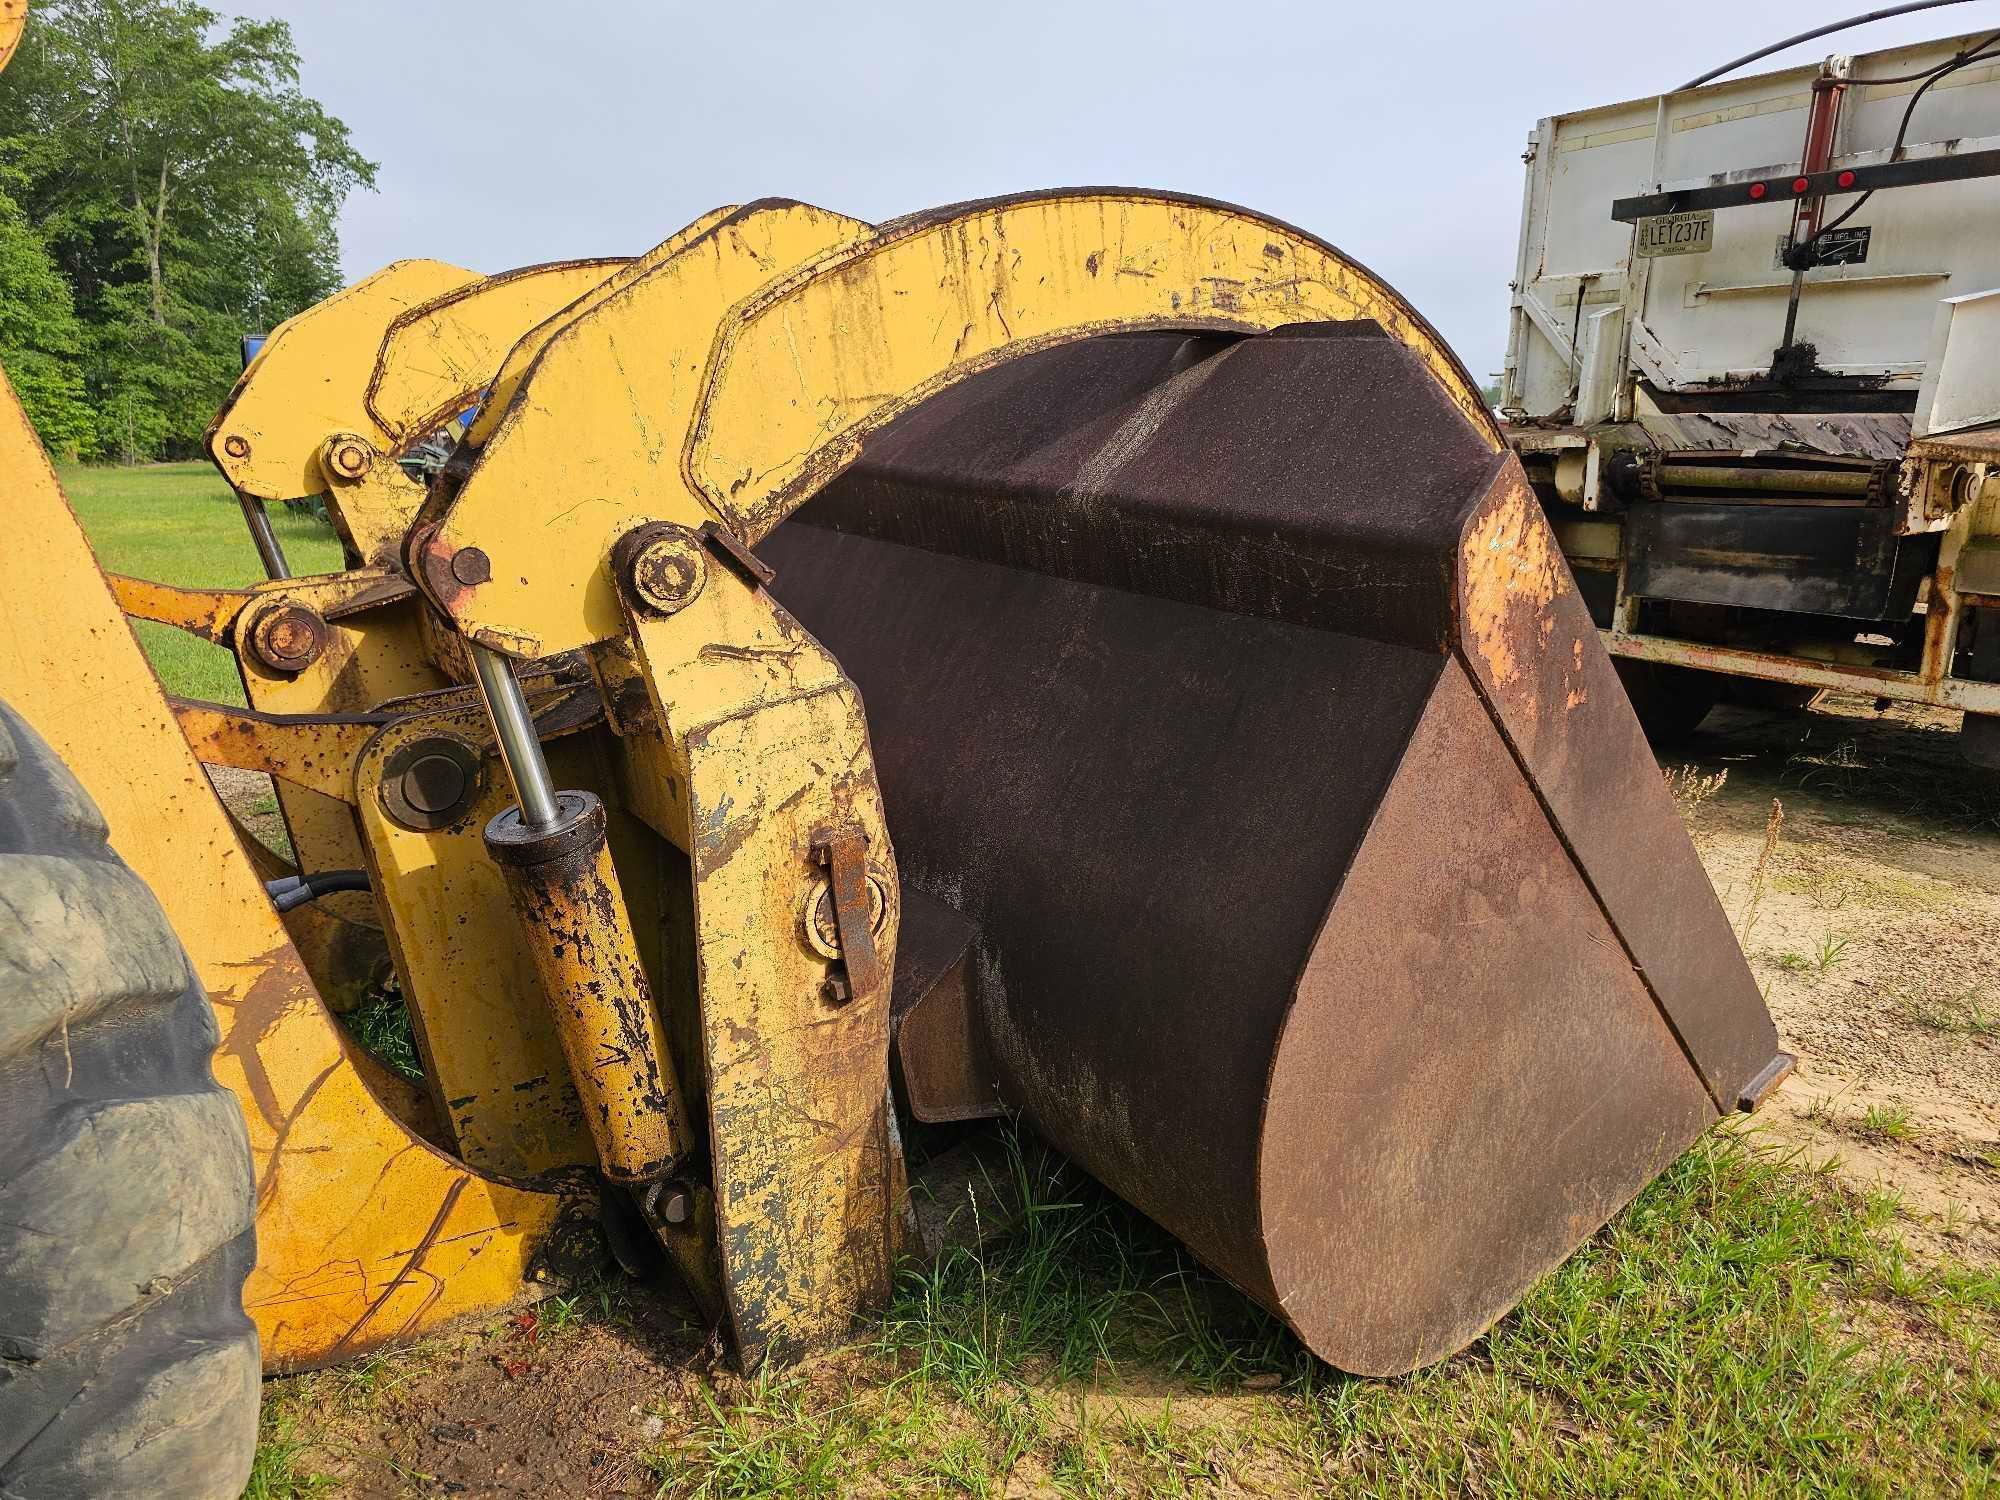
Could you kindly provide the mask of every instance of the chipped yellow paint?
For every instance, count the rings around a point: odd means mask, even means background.
[[[1068,193],[970,206],[882,231],[796,204],[754,204],[691,238],[621,288],[586,299],[508,358],[521,380],[473,426],[477,462],[420,546],[427,588],[463,634],[526,657],[611,641],[635,647],[652,719],[620,713],[630,806],[690,854],[702,1056],[722,1274],[740,1358],[784,1357],[840,1333],[885,1295],[902,1222],[902,1165],[888,1116],[886,991],[841,1006],[832,962],[807,942],[799,919],[822,878],[810,850],[829,830],[859,827],[887,904],[879,944],[885,969],[893,964],[899,896],[860,704],[836,663],[763,593],[716,559],[695,601],[666,618],[626,615],[607,564],[616,541],[641,521],[719,522],[754,542],[850,460],[865,435],[947,384],[1007,359],[1090,334],[1150,327],[1252,332],[1296,322],[1371,317],[1418,355],[1499,453],[1500,439],[1477,389],[1429,328],[1369,273],[1298,232],[1220,205],[1124,194]],[[482,551],[491,577],[467,582],[452,563],[466,547]],[[599,654],[600,682],[624,671]]]
[[[624,629],[618,601],[601,564],[614,540],[642,518],[675,519],[695,526],[708,516],[677,481],[677,453],[694,416],[715,327],[728,308],[776,275],[871,232],[866,224],[804,204],[752,204],[691,240],[648,272],[567,323],[548,342],[443,518],[435,542],[441,557],[467,546],[479,546],[491,558],[492,581],[463,592],[459,629],[519,656],[538,656],[612,637]]]
[[[888,1009],[900,914],[899,886],[860,700],[836,662],[765,593],[710,555],[705,587],[668,618],[627,616],[605,565],[614,542],[640,520],[719,521],[754,542],[849,460],[867,434],[935,391],[999,362],[1078,337],[1135,327],[1252,332],[1304,320],[1374,318],[1413,351],[1500,448],[1479,393],[1427,326],[1373,277],[1308,236],[1222,205],[1121,193],[1062,193],[969,206],[876,230],[839,214],[779,201],[708,216],[522,333],[471,436],[478,458],[458,492],[409,539],[426,586],[458,632],[527,656],[616,641],[593,665],[617,722],[554,738],[547,751],[555,780],[606,799],[615,864],[682,1077],[706,1114],[717,1252],[739,1357],[749,1365],[839,1337],[886,1297],[905,1219],[903,1166],[888,1099]],[[343,740],[356,823],[446,1136],[475,1167],[522,1175],[596,1160],[506,883],[483,849],[482,825],[510,796],[470,693],[411,704],[359,749]],[[406,263],[292,320],[251,370],[210,435],[218,462],[248,493],[324,493],[359,554],[392,566],[416,501],[388,452],[461,399],[507,308],[525,317],[524,287],[487,285],[438,263]],[[361,1118],[357,1144],[294,1166],[288,1142],[306,1103],[364,1085],[277,930],[235,1002],[258,1029],[239,1045],[242,1097],[270,1121],[275,1243],[291,1254],[315,1215],[326,1233],[355,1236],[387,1113]],[[454,1268],[457,1281],[369,1280],[382,1257],[358,1245],[349,1271],[292,1255],[284,1297],[263,1286],[264,1301],[309,1319],[323,1285],[347,1312],[341,1336],[285,1334],[306,1362],[419,1327],[443,1304],[510,1293],[530,1234],[554,1212],[549,1200],[519,1193],[464,1257],[452,1232],[469,1198],[506,1191],[443,1157],[404,1144],[381,1171],[444,1162],[422,1226],[400,1201],[382,1208],[412,1269]],[[860,834],[883,911],[872,937],[884,981],[858,998],[800,920],[826,887],[814,846],[831,834]],[[453,733],[487,763],[484,786],[451,828],[418,832],[397,825],[381,795],[388,755],[415,735]],[[457,637],[382,600],[328,624],[404,619],[380,640],[386,670],[453,675]],[[345,691],[318,663],[296,677],[264,673],[243,656],[246,683],[304,713]],[[663,981],[665,911],[691,899],[694,1005]],[[321,458],[333,433],[354,433],[378,455],[359,477],[335,482]],[[495,314],[485,343],[440,331],[477,306]],[[281,1075],[305,1097],[288,1115],[269,1081]],[[635,819],[683,847],[681,865]],[[468,571],[451,564],[469,546],[486,554]],[[240,894],[275,924],[252,882]],[[301,1180],[326,1201],[286,1197]]]
[[[400,314],[385,332],[365,395],[366,409],[393,452],[463,411],[490,385],[512,346],[527,331],[630,265],[629,257],[561,262],[523,268],[468,284]]]
[[[469,1164],[501,1175],[523,1177],[593,1162],[594,1152],[504,876],[486,853],[482,835],[486,822],[512,804],[512,792],[492,753],[490,725],[471,691],[461,691],[380,731],[353,767],[354,797],[368,869],[424,1064],[425,1082],[449,1143]],[[476,794],[461,817],[448,828],[424,832],[402,827],[389,815],[380,791],[388,759],[404,745],[439,735],[457,740],[482,758],[483,771]],[[549,763],[564,785],[579,785],[590,773],[589,757],[571,742],[549,744]]]
[[[688,809],[694,894],[696,964],[719,1255],[739,1359],[747,1368],[845,1335],[855,1318],[885,1301],[900,1240],[904,1195],[903,1162],[888,1116],[888,1002],[900,911],[895,867],[858,695],[830,656],[765,594],[718,570],[691,606],[668,619],[631,622],[667,753]],[[816,833],[855,826],[866,836],[869,868],[889,896],[875,940],[886,978],[876,994],[841,1006],[823,992],[833,965],[805,940],[799,915],[823,874],[810,855]]]
[[[27,0],[0,0],[0,69],[4,69],[18,46],[27,18]]]
[[[1331,247],[1284,225],[1224,204],[1137,194],[1060,192],[965,206],[942,219],[919,215],[765,290],[734,313],[721,329],[700,416],[686,450],[686,474],[708,508],[747,541],[757,541],[857,454],[861,440],[927,395],[996,363],[1092,334],[1143,328],[1254,331],[1307,321],[1372,319],[1415,352],[1496,453],[1502,441],[1483,396],[1441,339],[1385,284]]]
[[[370,438],[372,426],[364,401],[384,330],[403,312],[482,279],[470,271],[433,260],[399,261],[285,321],[271,335],[238,382],[207,433],[206,446],[218,468],[237,490],[270,501],[318,495],[329,487],[319,456],[328,436],[348,431]]]
[[[214,797],[84,540],[11,387],[0,381],[0,480],[8,497],[9,539],[0,556],[0,693],[46,737],[87,788],[108,820],[115,848],[154,890],[215,1004],[223,1037],[214,1072],[244,1107],[256,1170],[258,1262],[245,1288],[245,1305],[259,1329],[267,1369],[295,1370],[329,1362],[508,1304],[519,1296],[530,1255],[555,1221],[559,1200],[482,1176],[435,1150],[386,1110],[314,989],[221,805]]]
[[[1509,485],[1477,515],[1462,545],[1460,564],[1467,633],[1498,687],[1510,687],[1528,665],[1516,658],[1515,647],[1529,615],[1544,642],[1554,625],[1548,608],[1565,582],[1561,557],[1552,533],[1531,490],[1523,481]],[[1575,657],[1581,662],[1580,642]]]
[[[336,800],[352,795],[353,762],[380,726],[377,721],[284,717],[208,703],[173,700],[172,709],[184,736],[200,764],[257,771]]]
[[[586,812],[582,829],[555,849],[526,836],[496,841],[489,828],[486,847],[503,872],[521,918],[521,927],[596,1148],[596,1159],[608,1180],[629,1184],[652,1183],[691,1155],[695,1142],[620,879],[612,859],[601,802]]]
[[[225,640],[237,615],[258,596],[254,590],[186,588],[117,574],[105,575],[121,611],[129,617],[162,623],[217,644]]]
[[[264,607],[303,606],[326,618],[325,646],[319,657],[296,674],[272,670],[234,640],[240,679],[251,707],[277,715],[364,714],[389,700],[440,688],[447,683],[424,649],[420,600],[407,590],[396,596],[400,575],[368,567],[342,574],[280,581],[259,586],[258,593],[272,602]],[[350,869],[365,865],[348,786],[330,797],[283,781],[274,788],[296,857],[303,869]],[[381,926],[371,894],[353,891],[322,898],[321,905],[347,919]]]
[[[109,580],[122,610],[129,616],[165,623],[232,648],[249,705],[262,713],[285,716],[365,713],[386,700],[437,689],[446,681],[426,655],[415,593],[396,574],[368,567],[346,573],[275,581],[244,590],[193,590],[113,575]],[[274,788],[296,859],[302,868],[316,870],[360,868],[364,862],[346,785],[331,793],[308,789],[294,779],[282,781]],[[248,630],[267,608],[302,606],[326,618],[325,647],[319,657],[294,674],[272,670],[241,646],[237,624]],[[346,920],[379,927],[371,896],[362,892],[341,892],[322,899],[327,911]],[[314,968],[314,979],[352,989],[340,976]]]
[[[468,430],[468,439],[475,445],[485,445],[498,425],[502,414],[543,349],[564,327],[675,255],[687,245],[739,211],[737,205],[726,205],[705,213],[592,288],[573,303],[522,335],[505,357],[491,384],[489,396]]]
[[[424,497],[424,486],[392,461],[421,438],[481,400],[515,341],[553,313],[633,264],[619,258],[552,263],[483,278],[430,262],[401,262],[301,314],[275,333],[238,385],[209,435],[210,452],[232,485],[267,498],[324,494],[337,529],[353,553],[367,563],[390,564]],[[359,474],[332,471],[325,460],[328,442],[337,437],[356,439],[373,458]]]
[[[439,556],[476,544],[492,558],[493,580],[442,600],[462,631],[518,655],[538,655],[612,638],[622,628],[605,562],[612,540],[645,518],[693,526],[714,518],[754,542],[855,455],[861,438],[929,394],[1000,361],[1087,335],[1146,326],[1252,332],[1304,320],[1373,318],[1419,355],[1498,452],[1501,438],[1477,388],[1431,329],[1373,275],[1300,232],[1224,205],[1132,194],[1059,193],[960,207],[947,217],[904,220],[880,233],[797,206],[751,206],[567,326],[547,347],[440,524]],[[786,251],[772,243],[780,226],[793,230]]]

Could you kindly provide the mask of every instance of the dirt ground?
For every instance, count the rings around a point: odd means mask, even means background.
[[[1847,1178],[1901,1197],[1913,1245],[1929,1243],[1975,1264],[2000,1264],[2000,915],[2000,775],[1967,766],[1955,753],[1956,714],[1828,694],[1806,714],[1720,709],[1681,753],[1662,755],[1663,765],[1727,779],[1711,795],[1683,797],[1694,839],[1798,1067],[1764,1112],[1766,1131],[1803,1149],[1811,1159],[1834,1158]],[[1774,803],[1780,814],[1768,857]]]
[[[1978,1266],[2000,1265],[2000,998],[1990,980],[2000,959],[2000,775],[1976,771],[1956,759],[1953,716],[1830,696],[1802,714],[1723,708],[1688,746],[1662,756],[1705,864],[1747,952],[1798,1069],[1761,1116],[1763,1132],[1864,1187],[1898,1195],[1910,1244]],[[309,1469],[338,1479],[343,1494],[653,1494],[660,1480],[643,1458],[667,1434],[701,1430],[714,1402],[754,1405],[759,1393],[722,1369],[719,1349],[670,1302],[597,1290],[362,1366],[272,1384],[273,1409],[292,1413],[277,1430],[310,1432]],[[821,1373],[837,1384],[842,1355]],[[247,784],[230,790],[244,801],[260,790]],[[1183,1390],[1176,1410],[1203,1399]]]

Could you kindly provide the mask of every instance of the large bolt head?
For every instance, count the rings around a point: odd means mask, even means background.
[[[375,455],[373,447],[364,439],[356,434],[342,433],[329,438],[325,448],[325,464],[332,476],[339,480],[355,480],[365,475],[374,462]]]
[[[667,1224],[678,1227],[687,1224],[693,1218],[694,1204],[693,1196],[682,1184],[669,1184],[659,1198],[658,1209],[661,1219]]]
[[[275,671],[292,674],[303,670],[319,658],[326,645],[327,626],[317,613],[303,605],[284,604],[267,609],[258,616],[251,631],[251,652],[265,665]]]
[[[449,827],[470,814],[484,788],[482,757],[472,745],[448,734],[428,734],[403,742],[388,752],[381,769],[378,792],[382,807],[402,827],[424,831]]]
[[[614,550],[614,568],[626,596],[637,609],[653,615],[670,615],[686,607],[699,595],[705,580],[706,564],[704,554],[691,531],[666,523],[651,523],[625,535]]]
[[[450,568],[451,575],[459,584],[470,587],[485,583],[491,579],[492,571],[490,559],[483,549],[473,546],[459,548],[451,557]]]
[[[432,753],[420,756],[403,773],[402,792],[406,801],[419,812],[433,816],[449,812],[459,804],[465,794],[469,779],[467,770],[457,758],[446,754]]]

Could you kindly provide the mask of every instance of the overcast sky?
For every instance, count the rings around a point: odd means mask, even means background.
[[[397,258],[429,255],[488,273],[547,259],[637,253],[711,206],[771,195],[799,198],[869,220],[1007,191],[1076,184],[1155,186],[1232,200],[1318,232],[1383,275],[1437,324],[1481,378],[1501,364],[1527,132],[1537,117],[1658,92],[1756,46],[1872,6],[1855,0],[1595,0],[1239,4],[1070,0],[852,0],[848,3],[646,3],[624,0],[208,0],[219,10],[279,15],[293,24],[307,89],[350,124],[360,150],[381,164],[377,192],[353,197],[341,221],[345,269],[355,278]],[[1978,0],[1805,44],[1762,68],[2000,25],[2000,0]]]

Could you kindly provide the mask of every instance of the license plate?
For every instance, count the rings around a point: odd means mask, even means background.
[[[1637,223],[1637,255],[1642,258],[1703,253],[1712,248],[1714,211],[1710,209],[1643,217]]]

